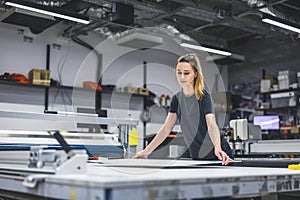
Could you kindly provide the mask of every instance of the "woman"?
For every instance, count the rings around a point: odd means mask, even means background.
[[[163,142],[172,130],[178,118],[180,123],[183,137],[189,149],[192,159],[221,160],[223,165],[226,165],[233,160],[232,152],[227,142],[220,133],[216,123],[213,106],[210,94],[208,92],[205,88],[204,80],[199,59],[195,54],[188,54],[180,57],[178,60],[175,67],[177,80],[182,89],[182,90],[173,96],[171,102],[170,110],[164,124],[150,144],[146,148],[135,155],[134,158],[147,158],[150,153]]]

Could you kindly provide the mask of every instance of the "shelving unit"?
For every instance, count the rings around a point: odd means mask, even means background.
[[[297,95],[298,94],[300,95],[300,88],[294,88],[290,89],[280,90],[266,92],[260,93],[262,94],[263,102],[266,102],[267,100],[268,99],[270,103],[270,108],[268,109],[260,109],[258,110],[267,111],[282,110],[297,109],[299,104],[299,98],[300,96]],[[296,104],[297,105],[289,106],[284,106],[280,107],[272,108],[271,99],[271,94],[287,93],[290,92],[296,92],[296,100],[295,98]]]
[[[96,91],[92,89],[83,88],[79,87],[65,86],[48,86],[29,84],[31,85],[8,81],[0,80],[0,84],[1,92],[0,102],[19,103],[27,104],[44,105],[44,96],[42,96],[46,88],[49,88],[50,97],[54,95],[58,92],[66,92],[71,98],[74,91],[78,91],[83,93],[89,93],[89,94],[93,93],[96,95],[105,95],[105,96],[113,94],[121,98],[126,97],[132,99],[133,101],[137,98],[141,99],[145,97],[145,95],[128,93],[111,91],[107,90],[100,90]],[[66,103],[70,104],[73,102],[68,102]]]
[[[72,90],[74,89],[79,90],[90,91],[94,91],[96,90],[85,88],[80,87],[66,86],[48,86],[40,85],[30,84],[26,84],[10,81],[0,80],[0,85],[5,85],[21,87],[28,88],[38,88],[42,89],[49,88],[58,88]],[[141,94],[129,93],[123,92],[113,91],[115,94],[130,95],[137,97],[144,97],[146,96]],[[110,94],[113,92],[109,90],[97,90],[97,93],[103,93]]]
[[[285,131],[291,131],[293,127],[299,130],[300,125],[299,124],[299,108],[300,88],[292,88],[288,89],[280,90],[265,92],[261,93],[264,102],[270,101],[270,108],[266,109],[257,109],[264,112],[264,114],[272,114],[279,115],[282,123],[283,120],[283,124],[288,126],[282,126],[280,127],[280,131],[284,131],[286,135],[288,132]],[[290,96],[282,97],[283,98],[287,98],[284,104],[290,104],[288,105],[276,106],[275,109],[272,105],[271,95],[273,94],[288,93],[289,93],[293,91],[295,96],[293,100],[292,98],[294,97]],[[295,101],[295,106],[294,104],[290,105],[292,103],[289,101]]]

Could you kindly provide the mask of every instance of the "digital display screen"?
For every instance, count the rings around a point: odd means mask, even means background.
[[[262,130],[279,130],[280,128],[280,120],[278,115],[271,115],[267,116],[254,116],[253,120],[253,124],[255,125],[259,125],[260,126]]]

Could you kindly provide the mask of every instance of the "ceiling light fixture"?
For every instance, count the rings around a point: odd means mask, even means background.
[[[67,11],[57,8],[46,6],[41,5],[29,2],[22,1],[16,0],[9,0],[5,2],[5,5],[14,7],[35,12],[46,15],[48,15],[59,18],[67,20],[85,24],[89,24],[90,22],[88,17],[83,16],[76,13],[71,13]]]
[[[180,46],[192,49],[194,49],[207,52],[211,53],[218,54],[226,56],[231,56],[231,53],[230,52],[217,49],[208,47],[204,47],[204,46],[197,45],[186,43],[181,43]]]
[[[275,26],[276,26],[292,31],[300,34],[300,26],[296,24],[293,24],[285,20],[275,17],[272,17],[274,16],[264,14],[263,18],[262,19],[263,22],[271,24]]]

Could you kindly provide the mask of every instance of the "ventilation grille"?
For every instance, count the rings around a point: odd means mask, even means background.
[[[150,48],[163,44],[163,38],[161,37],[156,36],[144,33],[135,32],[121,37],[116,40],[117,44],[123,46],[139,49],[148,48]]]

